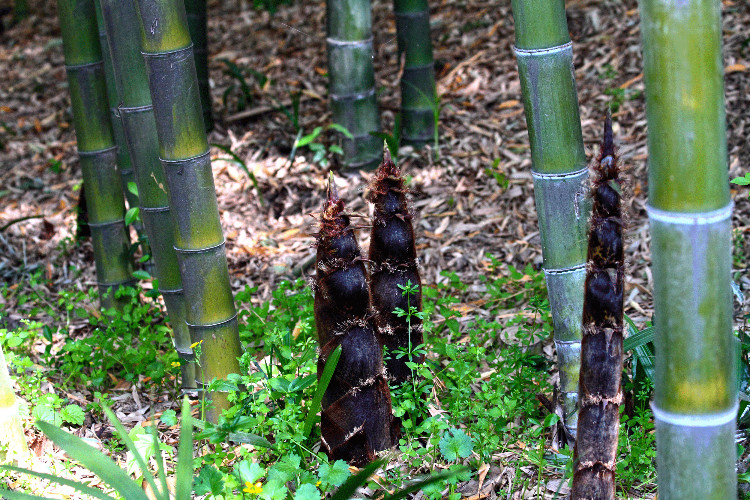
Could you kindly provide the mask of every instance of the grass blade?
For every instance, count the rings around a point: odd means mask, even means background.
[[[153,476],[149,471],[146,461],[142,456],[132,440],[129,436],[127,431],[108,406],[102,405],[104,412],[116,430],[126,447],[133,455],[143,475],[144,479],[146,479],[151,487],[153,492],[156,493],[159,491]]]
[[[117,490],[121,495],[129,500],[150,500],[136,482],[132,480],[128,474],[104,454],[87,444],[81,439],[60,429],[49,423],[37,420],[36,425],[58,446],[74,459],[79,462],[105,482]],[[116,419],[114,420],[122,427]]]
[[[386,496],[381,500],[400,500],[430,484],[441,481],[466,471],[468,471],[468,467],[462,467],[450,470],[418,480],[409,486],[398,491],[391,495]]]
[[[182,407],[182,419],[179,444],[177,455],[177,464],[175,473],[176,479],[175,500],[190,500],[192,493],[193,469],[193,420],[191,415],[190,404],[188,398],[184,396]]]
[[[59,484],[71,487],[81,492],[82,493],[101,500],[115,500],[114,498],[106,494],[102,491],[96,488],[94,488],[83,483],[68,479],[19,467],[5,465],[1,465],[0,469],[27,474]],[[0,490],[0,496],[1,498],[6,490]]]
[[[320,380],[319,380],[317,389],[305,420],[303,432],[303,437],[308,437],[313,427],[315,418],[320,410],[321,402],[324,394],[329,384],[341,354],[341,346],[338,347],[332,351],[327,360]]]
[[[351,499],[357,488],[365,484],[376,470],[385,463],[385,459],[380,459],[372,462],[362,469],[355,475],[348,478],[339,488],[330,500],[347,500]]]

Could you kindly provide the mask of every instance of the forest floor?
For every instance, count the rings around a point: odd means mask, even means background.
[[[457,292],[460,322],[492,321],[522,310],[528,304],[516,304],[515,310],[501,311],[486,306],[487,279],[511,276],[510,267],[540,269],[542,259],[533,198],[528,139],[513,47],[514,34],[509,2],[435,0],[431,6],[432,35],[440,99],[439,143],[416,152],[403,147],[401,164],[410,179],[423,284],[434,285],[451,281],[444,272],[452,272],[465,287]],[[280,6],[274,15],[254,9],[245,1],[209,1],[210,76],[216,125],[209,142],[229,147],[259,181],[257,191],[243,169],[219,148],[212,148],[213,168],[234,292],[258,287],[248,302],[256,307],[269,299],[282,281],[312,276],[317,213],[323,204],[328,169],[311,161],[313,153],[304,147],[289,162],[296,131],[277,105],[289,103],[292,92],[300,91],[299,124],[305,135],[332,122],[326,99],[325,3],[303,2]],[[53,2],[31,1],[32,16],[0,34],[0,256],[0,277],[6,291],[0,295],[0,327],[14,330],[26,319],[38,321],[55,331],[65,312],[63,291],[88,289],[96,284],[90,242],[74,243],[80,177],[59,31]],[[647,192],[647,141],[637,0],[613,1],[574,0],[567,2],[584,138],[589,158],[596,154],[606,108],[613,105],[616,141],[628,179],[626,312],[641,329],[652,316],[649,234],[645,208]],[[730,178],[745,175],[750,149],[744,127],[750,128],[750,4],[742,1],[723,0],[725,73]],[[395,26],[391,2],[373,0],[374,62],[384,131],[391,131],[399,103]],[[146,419],[144,407],[161,410],[175,406],[166,395],[145,390],[143,380],[132,384],[114,377],[116,410],[129,426]],[[733,188],[735,243],[734,278],[746,294],[749,288],[745,235],[750,228],[750,210],[746,190]],[[371,174],[337,176],[336,181],[350,211],[366,214],[369,209],[362,195]],[[244,71],[250,91],[244,96],[237,79],[228,74],[225,58]],[[94,392],[85,386],[63,393],[70,401],[91,403]],[[554,489],[543,493],[533,488],[520,497],[509,491],[508,498],[553,497]],[[742,324],[746,304],[735,304],[735,325]],[[554,350],[548,338],[539,348],[551,360]],[[490,493],[476,497],[496,496],[505,479],[499,478]],[[41,340],[31,358],[38,363],[45,344]],[[86,330],[82,319],[72,319],[72,330]],[[40,390],[54,391],[54,373]],[[359,233],[363,248],[367,247],[367,230]],[[239,109],[243,98],[248,101],[243,112]],[[52,344],[62,342],[55,332]]]

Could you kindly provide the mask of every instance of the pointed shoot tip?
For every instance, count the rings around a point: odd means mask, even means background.
[[[389,148],[388,149],[387,142],[384,141],[384,163],[392,163],[392,159]]]
[[[611,111],[607,109],[607,113],[604,124],[604,134],[602,145],[602,156],[614,156],[614,145]]]
[[[333,204],[339,200],[338,190],[336,185],[333,171],[329,172],[328,187],[328,200],[329,204]]]

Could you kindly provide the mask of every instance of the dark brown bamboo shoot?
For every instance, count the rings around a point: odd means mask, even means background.
[[[412,370],[405,364],[409,361],[421,363],[425,360],[423,355],[400,355],[399,351],[413,352],[416,347],[423,343],[422,320],[412,313],[422,311],[421,283],[418,268],[413,227],[407,201],[407,189],[400,170],[394,163],[386,149],[384,162],[379,167],[369,189],[368,200],[374,204],[369,257],[371,267],[370,290],[372,304],[376,314],[375,322],[378,339],[388,350],[389,358],[386,362],[386,372],[389,380],[400,383],[410,378]],[[401,289],[409,283],[416,287],[416,292],[406,296]],[[400,309],[407,313],[413,308],[410,315],[399,316],[393,311]]]
[[[317,249],[314,312],[321,350],[317,375],[321,376],[328,356],[340,345],[342,349],[340,358],[322,401],[321,423],[322,447],[332,459],[343,459],[355,465],[362,465],[374,459],[375,452],[389,448],[396,442],[399,426],[392,415],[390,394],[384,371],[381,347],[376,338],[370,312],[370,303],[366,270],[348,217],[331,178],[328,196],[321,218],[320,232],[317,237]]]
[[[592,215],[589,233],[587,274],[585,284],[579,396],[580,402],[572,494],[572,500],[615,500],[615,475],[619,425],[619,409],[623,399],[621,383],[623,356],[623,299],[624,265],[621,198],[621,177],[613,142],[611,119],[609,115],[605,121],[604,138],[594,171],[595,179],[592,184]]]

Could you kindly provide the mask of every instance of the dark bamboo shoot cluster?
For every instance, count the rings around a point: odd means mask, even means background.
[[[596,177],[592,187],[593,206],[589,237],[583,313],[583,336],[581,354],[580,387],[579,391],[580,401],[572,494],[572,499],[615,500],[615,473],[619,423],[619,409],[623,399],[621,384],[623,356],[623,299],[624,265],[620,184],[620,173],[614,148],[611,120],[608,115],[604,129],[604,138],[599,156],[594,169]]]
[[[386,372],[390,380],[399,383],[409,379],[412,373],[406,361],[423,362],[424,356],[398,356],[399,351],[411,352],[423,342],[421,319],[413,314],[409,317],[395,315],[394,310],[399,309],[408,312],[413,306],[418,313],[422,309],[421,284],[417,262],[414,232],[406,199],[407,189],[399,168],[395,165],[386,150],[384,161],[378,169],[372,182],[368,198],[374,205],[374,209],[369,256],[371,269],[370,284],[371,301],[376,314],[375,321],[379,342],[388,348],[389,358],[386,362]],[[416,287],[416,292],[404,295],[402,287],[409,283]]]
[[[320,231],[317,238],[317,250],[314,312],[321,350],[317,375],[321,376],[329,355],[340,345],[342,349],[340,358],[322,401],[321,430],[323,448],[332,459],[341,459],[360,466],[372,460],[376,452],[390,447],[395,443],[398,431],[392,415],[390,394],[384,371],[381,347],[376,337],[371,317],[370,301],[366,269],[348,217],[331,179],[327,201],[321,217]]]

